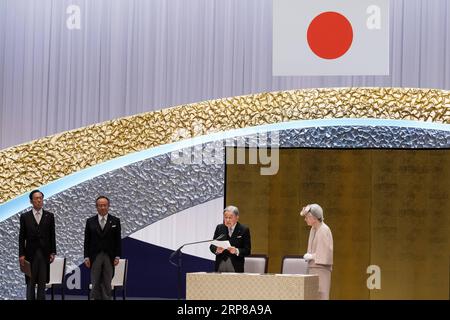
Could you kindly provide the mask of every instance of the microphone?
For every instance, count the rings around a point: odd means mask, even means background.
[[[190,245],[204,243],[211,242],[217,240],[223,239],[225,236],[225,234],[222,234],[217,237],[218,238],[213,239],[198,241],[196,242],[186,243],[182,245],[175,251],[170,255],[169,260],[169,261],[172,265],[176,266],[178,265],[172,262],[172,258],[177,254],[181,253],[181,249],[185,246]]]
[[[181,259],[182,249],[184,246],[202,243],[212,242],[213,241],[222,239],[227,235],[223,234],[220,234],[217,238],[210,240],[204,240],[195,242],[187,243],[186,243],[182,245],[175,251],[171,254],[169,258],[169,262],[173,265],[177,267],[178,271],[178,299],[182,298],[181,297]],[[174,263],[173,258],[176,256],[174,255],[178,255],[178,263]]]

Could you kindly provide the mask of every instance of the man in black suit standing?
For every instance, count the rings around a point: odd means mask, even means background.
[[[56,253],[55,228],[55,219],[53,213],[43,210],[43,202],[44,194],[38,190],[34,190],[29,195],[30,202],[32,205],[32,210],[22,214],[20,218],[19,245],[19,262],[21,266],[25,266],[25,259],[31,264],[31,277],[26,276],[27,290],[27,300],[45,300],[45,284],[49,281],[50,265],[54,260]],[[36,283],[37,285],[37,298],[35,292]]]
[[[98,214],[87,219],[85,228],[84,251],[85,262],[86,267],[91,269],[91,280],[92,286],[91,299],[96,300],[111,300],[111,283],[114,273],[114,268],[119,262],[121,254],[121,230],[120,219],[112,215],[108,214],[110,201],[106,196],[99,196],[96,200],[96,207]]]
[[[227,206],[223,212],[223,224],[217,225],[214,235],[214,239],[220,238],[222,240],[229,240],[231,247],[227,248],[218,247],[214,245],[210,246],[210,251],[216,255],[215,264],[215,272],[244,272],[245,257],[251,254],[251,243],[250,232],[248,227],[238,222],[239,218],[239,211],[237,207],[233,206]]]

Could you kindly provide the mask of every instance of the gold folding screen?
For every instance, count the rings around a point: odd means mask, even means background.
[[[273,176],[260,176],[259,165],[227,165],[226,184],[226,203],[238,206],[241,212],[240,221],[250,226],[253,252],[269,254],[269,273],[280,272],[282,255],[306,253],[309,229],[298,213],[301,206],[307,203],[317,202],[324,207],[325,221],[333,231],[335,264],[332,275],[331,299],[449,299],[449,270],[450,150],[388,150],[366,149],[357,150],[307,149],[281,149],[279,173]],[[366,283],[368,277],[367,268],[370,264],[381,267],[381,289],[369,290]]]

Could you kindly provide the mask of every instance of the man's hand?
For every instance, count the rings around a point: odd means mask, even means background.
[[[232,246],[227,249],[231,254],[236,254],[236,252],[237,252],[235,247]]]
[[[87,257],[84,261],[85,266],[88,268],[92,267],[91,266],[90,259],[88,258]]]
[[[51,263],[54,261],[55,257],[55,255],[53,254],[51,254],[49,260],[50,264]]]
[[[221,254],[224,250],[225,249],[221,247],[217,247],[216,250],[216,254]]]
[[[115,258],[114,261],[114,266],[117,266],[119,262],[119,258]]]
[[[19,258],[19,262],[22,267],[25,265],[25,256],[20,256]]]

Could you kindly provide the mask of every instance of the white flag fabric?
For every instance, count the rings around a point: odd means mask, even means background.
[[[314,75],[389,75],[389,0],[273,0],[273,76]]]

